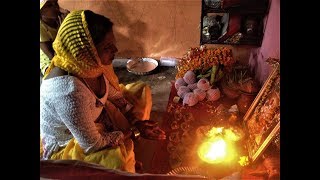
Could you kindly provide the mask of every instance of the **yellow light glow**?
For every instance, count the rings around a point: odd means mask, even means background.
[[[201,159],[209,163],[218,163],[223,161],[226,155],[226,148],[227,144],[226,143],[221,137],[216,137],[218,138],[212,138],[208,141],[204,142],[200,147],[198,151],[198,154]]]
[[[240,136],[239,136],[232,131],[233,130],[227,129],[225,131],[225,138],[226,138],[232,141],[238,141],[240,138]]]
[[[208,142],[209,147],[207,148],[208,150],[205,155],[205,158],[211,160],[209,161],[213,161],[224,158],[226,154],[226,144],[224,140],[222,139],[220,139],[214,142]]]
[[[222,127],[217,127],[219,128],[213,127],[209,132],[208,130],[207,136],[210,137],[216,136],[217,134],[222,133],[224,128]]]
[[[226,129],[222,127],[217,128],[213,127],[206,135],[207,135],[208,139],[200,145],[197,152],[200,159],[206,162],[211,164],[215,164],[225,162],[229,162],[234,159],[237,155],[236,149],[235,146],[235,141],[239,140],[239,136],[236,135],[232,130]]]
[[[242,166],[246,166],[249,165],[249,160],[248,156],[241,156],[239,159],[238,163]]]

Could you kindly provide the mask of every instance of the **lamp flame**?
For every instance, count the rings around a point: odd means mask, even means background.
[[[218,137],[205,142],[201,145],[198,151],[198,153],[201,159],[209,163],[217,163],[222,162],[226,155],[226,142],[220,137]]]
[[[220,127],[216,128],[214,127],[207,133],[208,139],[199,146],[198,151],[198,155],[202,160],[211,164],[215,164],[223,162],[231,161],[237,154],[234,145],[235,140],[238,140],[239,137],[230,130],[226,129],[223,128],[225,127]]]

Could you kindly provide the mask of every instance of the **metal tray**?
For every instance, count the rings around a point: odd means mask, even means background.
[[[136,60],[131,59],[127,61],[127,65],[126,65],[128,72],[138,75],[147,75],[152,73],[155,71],[159,64],[157,60],[150,58],[141,58],[139,59],[134,59]]]

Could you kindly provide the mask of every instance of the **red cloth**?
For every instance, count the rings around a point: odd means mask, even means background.
[[[162,180],[168,180],[173,179],[171,180],[188,179],[202,179],[205,177],[199,176],[189,176],[173,175],[169,176],[164,174],[154,174],[144,173],[146,174],[131,173],[118,170],[111,169],[107,169],[104,167],[97,165],[76,160],[40,160],[40,178],[58,179],[62,180],[66,179],[70,180],[93,179],[109,179],[118,180],[127,179],[135,179],[139,180],[143,179]]]
[[[206,102],[206,101],[199,103],[192,107],[183,107],[181,102],[177,103],[177,104],[173,102],[173,98],[177,95],[177,93],[174,86],[174,82],[172,82],[172,85],[168,103],[166,115],[164,117],[162,127],[166,132],[168,137],[173,130],[170,127],[169,123],[174,118],[173,113],[182,109],[182,113],[183,111],[185,115],[188,111],[192,113],[196,119],[196,121],[202,121],[207,120],[215,116],[215,113],[212,113],[212,110],[216,108],[219,104],[223,104],[227,108],[236,103],[235,100],[231,100],[223,97],[215,102]],[[258,158],[257,162],[246,167],[242,167],[235,169],[231,169],[225,166],[223,167],[220,166],[212,167],[212,171],[220,172],[220,178],[228,176],[232,176],[233,172],[240,172],[240,179],[249,179],[262,180],[267,178],[268,176],[266,169],[263,164],[263,160]],[[167,150],[167,146],[170,141],[167,137],[167,140],[159,142],[156,149],[157,149],[152,160],[152,169],[150,173],[158,174],[159,173],[164,174],[169,172],[173,170],[170,165],[169,160],[169,153]],[[189,165],[183,161],[180,167],[187,166]],[[200,175],[205,175],[204,173]]]
[[[172,169],[169,163],[169,153],[167,150],[167,146],[170,141],[169,140],[170,133],[178,130],[172,130],[170,126],[170,122],[174,119],[174,113],[181,110],[181,114],[186,115],[184,114],[191,113],[195,117],[195,121],[193,123],[193,128],[196,128],[200,126],[205,124],[210,123],[210,119],[212,119],[215,115],[214,109],[222,103],[226,108],[230,108],[232,105],[236,104],[235,100],[225,98],[221,98],[214,102],[210,102],[206,100],[202,101],[191,107],[187,106],[183,106],[181,100],[177,103],[173,103],[173,97],[177,96],[177,92],[174,86],[174,82],[172,82],[171,90],[167,107],[167,111],[164,117],[162,125],[162,129],[166,132],[167,136],[167,140],[159,142],[157,146],[157,150],[154,155],[151,166],[152,166],[152,173],[169,173]],[[189,166],[191,162],[185,162],[183,161],[180,167],[185,166]],[[180,127],[179,131],[182,131]]]
[[[227,39],[231,37],[236,33],[240,32],[241,26],[241,16],[240,16],[237,14],[230,14],[229,20],[228,24],[227,33],[223,35],[223,36],[219,38],[219,42],[223,42]]]

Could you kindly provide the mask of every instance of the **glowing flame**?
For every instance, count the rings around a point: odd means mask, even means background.
[[[202,144],[199,149],[198,152],[199,157],[203,160],[210,163],[217,163],[222,162],[226,155],[226,142],[220,137],[216,138],[211,140],[213,141],[207,141]]]
[[[210,137],[216,136],[217,134],[221,134],[222,133],[224,128],[222,127],[217,127],[219,128],[213,127],[212,129],[208,131],[207,136]]]
[[[239,140],[240,138],[240,136],[236,134],[230,129],[225,129],[225,131],[224,131],[226,139],[228,139],[235,142]]]
[[[228,162],[234,159],[234,158],[237,154],[234,145],[235,141],[239,140],[239,136],[232,132],[232,130],[226,129],[222,127],[215,128],[214,126],[207,134],[208,138],[205,142],[202,143],[198,149],[198,154],[200,158],[201,159],[206,162],[210,163],[215,164],[223,162]]]
[[[242,166],[246,166],[249,165],[249,160],[248,156],[241,156],[239,159],[238,163]]]

